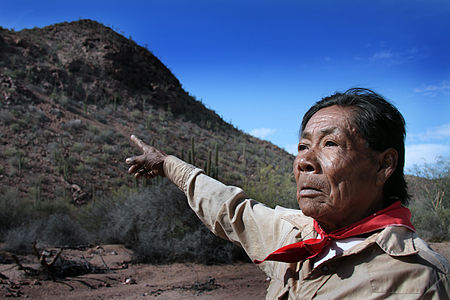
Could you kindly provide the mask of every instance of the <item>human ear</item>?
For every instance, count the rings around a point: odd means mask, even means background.
[[[396,170],[398,159],[398,155],[397,151],[393,148],[389,148],[379,154],[379,168],[377,174],[377,184],[380,186],[384,186],[384,184],[387,180],[394,172]]]

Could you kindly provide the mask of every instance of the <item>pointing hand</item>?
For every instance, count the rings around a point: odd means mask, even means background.
[[[137,178],[141,177],[152,178],[158,176],[165,176],[163,168],[164,161],[167,156],[167,154],[153,147],[146,144],[140,139],[134,135],[131,135],[130,139],[143,153],[142,155],[130,157],[126,159],[126,163],[131,166],[128,170],[128,174],[133,174]]]

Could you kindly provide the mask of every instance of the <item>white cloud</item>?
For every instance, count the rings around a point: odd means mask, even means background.
[[[250,134],[261,139],[264,139],[271,135],[275,133],[276,131],[275,129],[265,128],[255,128],[257,129],[252,129],[250,132]]]
[[[372,55],[372,59],[376,60],[383,59],[390,59],[394,57],[394,53],[392,51],[388,50],[382,50],[377,52]]]
[[[403,63],[411,59],[410,57],[406,57],[403,53],[390,51],[392,50],[383,49],[378,51],[374,53],[369,57],[370,61],[374,62],[375,63],[382,63],[388,65],[398,65]]]
[[[448,123],[436,127],[430,128],[428,128],[425,132],[419,133],[408,133],[408,140],[413,141],[425,142],[427,141],[450,140],[450,123]]]
[[[446,159],[448,156],[450,159],[450,146],[442,144],[416,144],[414,145],[410,145],[406,146],[405,151],[405,169],[407,170],[412,168],[416,165],[422,165],[425,163],[432,164],[436,162],[438,158],[442,158]]]
[[[414,89],[414,92],[422,94],[429,96],[436,96],[442,94],[446,95],[450,95],[450,81],[448,80],[444,80],[437,84],[435,84],[423,85],[422,87]]]
[[[422,59],[427,55],[417,48],[403,49],[396,51],[389,49],[385,48],[385,46],[381,44],[381,49],[377,49],[373,54],[368,57],[372,62],[388,64],[389,65],[397,65],[405,63],[412,62]]]

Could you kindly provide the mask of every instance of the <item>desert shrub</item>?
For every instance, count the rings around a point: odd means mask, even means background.
[[[87,166],[92,166],[97,167],[102,165],[101,161],[96,157],[91,155],[92,156],[87,156],[84,160],[85,164],[89,165]]]
[[[109,153],[101,153],[99,156],[99,160],[104,163],[110,163],[112,160]]]
[[[21,155],[22,157],[24,154],[24,152],[22,150],[18,149],[15,147],[8,147],[3,151],[3,155],[7,157],[12,157]]]
[[[136,190],[131,193],[123,192],[116,196],[114,201],[102,199],[96,202],[95,206],[88,210],[80,217],[85,225],[96,234],[98,242],[115,243],[122,243],[134,249],[138,260],[156,263],[180,261],[215,262],[229,262],[243,253],[235,246],[212,235],[198,219],[188,205],[183,193],[174,186],[164,181],[160,184],[156,184]]]
[[[36,241],[42,244],[53,246],[74,246],[87,243],[89,235],[76,220],[66,214],[54,214],[46,218],[36,219],[14,228],[8,231],[5,240],[5,247],[7,250],[25,252],[32,250],[30,246],[32,242]]]
[[[110,179],[110,185],[115,188],[126,184],[127,182],[127,180],[123,177],[119,176],[115,176]]]
[[[296,185],[292,173],[282,173],[278,168],[271,165],[260,166],[257,171],[254,178],[247,179],[244,186],[244,190],[249,197],[265,204],[271,207],[275,207],[277,205],[290,208],[298,208],[296,197]]]
[[[27,128],[27,124],[25,120],[20,119],[16,119],[14,124],[9,125],[10,129],[16,133],[20,132],[26,128]]]
[[[3,247],[5,250],[17,252],[30,252],[31,248],[31,244],[35,239],[38,228],[32,224],[22,225],[23,226],[16,227],[7,231],[6,236],[4,239],[4,243]]]
[[[75,170],[76,173],[83,176],[87,174],[92,172],[93,170],[94,169],[90,166],[84,163],[78,163],[80,164],[76,165]]]
[[[450,162],[442,160],[434,164],[425,164],[424,166],[415,168],[415,174],[422,179],[409,182],[409,188],[414,191],[410,207],[412,214],[412,220],[420,236],[428,240],[435,241],[450,240]]]
[[[116,154],[117,152],[117,146],[113,145],[103,145],[102,147],[102,151],[109,154]]]
[[[115,141],[115,132],[109,129],[108,130],[104,130],[100,131],[97,135],[94,136],[93,141],[97,143],[104,143],[112,145]]]
[[[90,124],[88,124],[88,128],[89,132],[94,133],[92,134],[97,134],[101,132],[100,128],[97,127],[97,126]]]
[[[83,244],[89,239],[89,235],[87,231],[78,223],[76,219],[66,214],[60,213],[51,215],[45,223],[40,232],[39,240],[47,243],[51,245],[64,245],[73,246]]]
[[[38,125],[37,128],[43,124],[39,124],[42,123],[44,123],[50,121],[50,120],[43,111],[38,108],[38,107],[30,105],[28,108],[29,111],[27,112],[26,117],[31,120],[37,125]]]
[[[85,127],[84,126],[84,125],[80,119],[73,119],[61,124],[61,128],[73,132],[80,130]]]
[[[18,251],[29,250],[31,242],[36,240],[51,245],[74,245],[84,243],[87,239],[89,235],[87,233],[71,215],[71,208],[64,198],[49,201],[36,199],[35,195],[23,196],[17,190],[10,188],[0,193],[0,240],[5,242],[5,247],[10,250]]]
[[[95,115],[95,119],[101,123],[105,124],[109,123],[108,122],[105,115],[101,114],[102,113],[98,113]]]
[[[138,119],[142,116],[142,112],[139,110],[133,110],[130,114],[133,119]]]
[[[4,125],[8,126],[9,125],[13,123],[14,123],[15,119],[14,115],[9,112],[10,111],[5,110],[1,110],[0,113],[0,119]]]
[[[2,240],[9,230],[19,225],[27,220],[32,211],[31,206],[29,199],[21,197],[19,193],[16,189],[12,188],[8,188],[0,193],[0,239]]]
[[[51,215],[56,214],[65,214],[70,213],[73,208],[70,204],[67,198],[62,197],[58,197],[50,200],[48,199],[41,199],[39,202],[38,199],[33,198],[33,215],[29,216],[37,219],[44,218],[44,219]],[[29,196],[33,197],[33,193]]]
[[[75,143],[74,143],[70,149],[70,151],[76,153],[80,153],[88,148],[88,146],[86,144],[77,142]]]
[[[204,226],[200,225],[193,231],[188,231],[178,238],[168,238],[164,234],[164,232],[147,230],[141,232],[139,236],[140,242],[136,245],[135,249],[140,261],[164,263],[168,262],[191,261],[208,264],[221,263],[228,263],[238,260],[242,260],[246,258],[242,249],[227,241],[219,239],[215,236]]]

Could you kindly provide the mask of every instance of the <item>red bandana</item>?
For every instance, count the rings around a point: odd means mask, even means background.
[[[403,226],[415,232],[415,229],[410,221],[411,214],[408,208],[402,206],[400,200],[391,205],[355,223],[332,232],[328,234],[320,227],[316,220],[313,221],[315,230],[320,234],[321,239],[309,239],[285,246],[271,253],[263,260],[254,260],[254,263],[259,264],[267,260],[278,261],[282,262],[293,263],[314,257],[320,253],[327,245],[332,240],[339,240],[375,231],[390,226]]]

